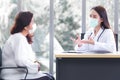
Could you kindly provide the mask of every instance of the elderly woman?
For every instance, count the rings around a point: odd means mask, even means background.
[[[18,13],[15,19],[15,22],[11,30],[11,35],[4,46],[2,56],[2,63],[3,67],[6,66],[11,67],[24,66],[28,68],[28,74],[27,79],[30,80],[54,80],[54,78],[52,76],[45,74],[40,71],[40,63],[37,61],[36,60],[35,53],[33,52],[31,47],[32,39],[31,40],[32,36],[31,37],[30,32],[33,28],[33,14],[31,12],[27,11],[26,12],[22,12]],[[9,79],[13,80],[22,79],[24,78],[25,72],[24,70],[12,69],[7,70],[3,69],[2,71],[2,75],[3,79]]]

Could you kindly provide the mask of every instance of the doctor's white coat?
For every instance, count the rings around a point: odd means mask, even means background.
[[[78,51],[104,51],[115,52],[116,50],[116,45],[114,35],[112,30],[110,29],[105,29],[105,30],[102,28],[101,27],[96,36],[94,34],[94,30],[92,29],[88,30],[85,35],[84,38],[84,40],[88,40],[88,37],[92,37],[95,43],[94,45],[90,44],[82,44],[81,48],[80,46],[79,48],[77,44],[75,47],[75,50]]]

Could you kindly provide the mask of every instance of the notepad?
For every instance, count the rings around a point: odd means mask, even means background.
[[[97,54],[101,53],[99,54],[111,53],[110,51],[101,50],[97,50],[87,51],[79,51],[71,50],[67,50],[69,51],[64,51],[61,53],[87,53],[85,54],[89,53],[93,53]]]
[[[112,53],[110,51],[104,50],[92,50],[94,51],[90,51],[88,52],[95,53],[102,53],[100,54],[108,53]]]
[[[63,53],[85,53],[89,51],[77,51],[73,50],[69,50],[67,51],[63,51]]]

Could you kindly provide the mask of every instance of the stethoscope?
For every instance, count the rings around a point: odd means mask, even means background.
[[[105,30],[104,28],[103,30],[100,34],[97,40],[98,42],[101,36]],[[92,32],[89,37],[92,37],[90,36],[94,33]]]

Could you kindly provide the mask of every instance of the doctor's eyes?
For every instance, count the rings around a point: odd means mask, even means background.
[[[97,15],[92,15],[91,13],[90,18],[97,18]]]

